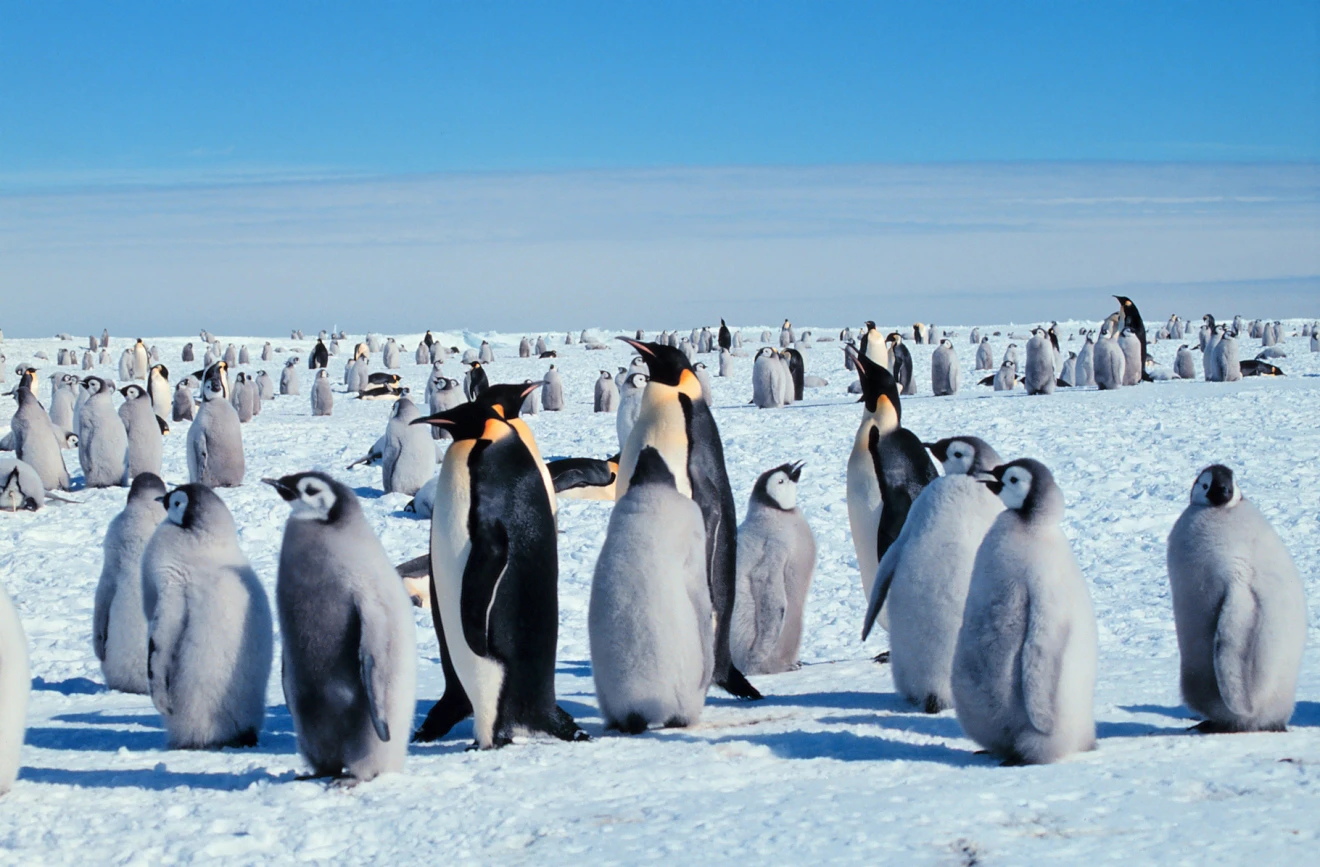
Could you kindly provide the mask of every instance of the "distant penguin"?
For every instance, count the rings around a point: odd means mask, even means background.
[[[521,338],[519,345],[519,358],[528,358],[532,357],[532,345],[530,340],[525,336]]]
[[[1038,328],[1026,345],[1026,361],[1023,379],[1026,392],[1030,395],[1043,394],[1048,395],[1054,393],[1056,382],[1053,354],[1049,341]]]
[[[470,366],[464,378],[464,393],[469,401],[476,399],[489,384],[487,376],[480,361],[465,362]]]
[[[190,481],[213,487],[241,486],[246,466],[239,415],[225,398],[225,362],[217,362],[204,372],[201,385],[202,401],[187,435],[187,458]]]
[[[446,425],[454,440],[446,454],[437,483],[431,524],[432,612],[438,640],[445,644],[455,673],[473,713],[476,745],[483,749],[507,745],[518,729],[545,732],[564,740],[586,740],[586,735],[555,702],[554,681],[558,628],[558,564],[555,519],[536,460],[510,424],[491,407],[469,402],[415,422]],[[426,725],[416,733],[419,740],[431,740],[445,733],[456,720],[452,717],[433,730]]]
[[[1094,380],[1097,387],[1102,390],[1112,390],[1122,387],[1125,377],[1125,356],[1116,338],[1111,336],[1102,336],[1095,345],[1093,353],[1094,363]]]
[[[1097,653],[1097,630],[1088,589],[1060,523],[1064,509],[1063,498],[1049,470],[1037,461],[1022,458],[996,468],[988,485],[1006,505],[989,530],[976,555],[952,670],[953,699],[960,724],[970,738],[1011,764],[1049,763],[1095,746],[1094,699]]]
[[[271,342],[267,341],[263,345],[260,357],[263,362],[267,362],[273,360],[273,348]]]
[[[886,344],[889,355],[892,359],[890,370],[899,387],[901,394],[906,395],[916,394],[913,376],[913,363],[911,355],[899,334],[895,332],[886,337]]]
[[[311,407],[313,416],[330,416],[333,412],[333,395],[327,370],[322,368],[317,371],[311,392]]]
[[[932,354],[931,363],[932,391],[935,396],[955,395],[959,389],[960,371],[957,355],[950,340],[942,339]]]
[[[1138,342],[1139,350],[1135,359],[1135,380],[1131,382],[1125,382],[1125,385],[1134,385],[1143,380],[1148,357],[1147,344],[1147,333],[1144,322],[1136,306],[1131,299],[1124,296],[1114,295],[1120,306],[1120,310],[1123,316],[1123,329],[1130,333]],[[1132,359],[1128,357],[1126,373],[1129,377],[1134,376]],[[1125,356],[1129,356],[1129,350],[1124,348]]]
[[[153,364],[146,374],[146,390],[152,409],[156,416],[163,420],[169,418],[172,402],[172,390],[169,384],[169,370],[163,364]]]
[[[235,367],[239,365],[239,360],[236,345],[232,344],[228,344],[222,356],[222,360],[231,368]]]
[[[732,335],[723,318],[720,319],[720,327],[718,333],[718,345],[721,349],[728,350],[732,349]],[[638,339],[642,339],[639,335]]]
[[[147,349],[142,339],[138,337],[132,349],[133,356],[132,373],[132,379],[144,379],[150,367],[150,361]]]
[[[731,351],[721,348],[718,359],[718,370],[717,375],[721,377],[728,377],[732,376],[733,367]]]
[[[519,411],[521,415],[535,415],[540,413],[540,386],[528,379],[524,381],[524,386],[532,386],[526,390],[526,395],[524,398]]]
[[[195,358],[193,344],[190,342],[184,345],[181,354],[181,361],[186,362],[194,362]]]
[[[1095,386],[1094,365],[1094,350],[1095,342],[1091,336],[1087,335],[1084,343],[1078,355],[1075,371],[1075,379],[1073,383],[1076,386]]]
[[[805,605],[816,562],[816,545],[813,534],[797,505],[797,488],[802,468],[802,461],[776,467],[763,473],[754,485],[745,518],[738,531],[737,578],[731,634],[731,652],[734,664],[747,674],[772,674],[797,669]]]
[[[1320,330],[1314,329],[1313,327],[1310,337],[1310,351],[1314,353],[1320,352]]]
[[[323,473],[309,472],[266,480],[292,508],[282,539],[276,588],[276,600],[282,640],[282,678],[286,700],[301,753],[317,776],[348,777],[367,782],[380,774],[403,771],[416,703],[416,633],[408,595],[352,490]]]
[[[100,348],[105,349],[109,347],[110,336],[107,329],[104,328],[100,339]]]
[[[382,351],[382,360],[383,366],[387,369],[398,369],[400,366],[400,358],[399,347],[393,338],[389,338],[385,344]]]
[[[478,360],[483,364],[489,364],[495,361],[493,350],[488,341],[483,340],[478,350]]]
[[[185,378],[176,385],[173,396],[172,404],[171,421],[178,422],[184,420],[192,420],[194,416],[195,406],[189,381],[190,378]]]
[[[1006,348],[1001,364],[1003,362],[1012,361],[1016,367],[1019,362],[1016,343],[1010,343]]]
[[[88,392],[88,398],[79,413],[78,448],[80,465],[84,474],[84,486],[91,488],[112,487],[126,484],[128,453],[128,435],[123,422],[116,412],[112,401],[113,383],[98,377],[87,377],[82,385]]]
[[[164,499],[166,516],[148,542],[142,560],[144,609],[148,620],[147,672],[152,700],[163,719],[172,749],[255,745],[264,720],[266,688],[272,663],[273,633],[271,613],[265,591],[239,547],[233,518],[223,501],[204,484],[188,484],[169,492]]]
[[[131,381],[134,377],[134,356],[131,348],[125,348],[121,354],[118,364],[118,378],[123,381]]]
[[[412,496],[434,475],[436,467],[436,451],[429,430],[411,423],[423,415],[408,397],[401,397],[394,405],[386,430],[381,463],[383,490],[387,493],[400,493]]]
[[[27,706],[32,683],[29,663],[28,644],[19,616],[7,592],[0,585],[0,796],[8,792],[17,778],[21,762],[21,753],[27,726]]]
[[[764,347],[758,351],[753,363],[752,379],[753,391],[753,403],[759,408],[776,408],[784,405],[785,387],[784,383],[785,371],[775,350],[770,347]]]
[[[1196,379],[1196,374],[1194,358],[1193,354],[1187,344],[1183,344],[1177,351],[1174,367],[1174,371],[1177,377],[1181,379],[1192,380]]]
[[[606,727],[637,735],[653,723],[672,728],[697,723],[714,673],[714,640],[713,615],[706,577],[706,534],[701,510],[695,502],[677,491],[675,478],[655,447],[642,448],[627,493],[617,501],[611,515],[605,542],[596,563],[589,604],[588,631],[596,692]]]
[[[981,338],[977,349],[975,370],[979,371],[996,369],[993,360],[993,352],[988,336]]]
[[[266,370],[258,371],[255,380],[258,400],[257,409],[259,413],[262,401],[271,401],[275,399],[275,388],[271,379]]]
[[[142,555],[156,528],[166,518],[162,502],[167,490],[158,475],[143,472],[134,479],[124,509],[110,521],[103,543],[103,566],[95,593],[93,620],[93,647],[108,688],[128,693],[147,694],[149,690],[147,666],[148,626],[143,607]]]
[[[1077,385],[1077,376],[1076,371],[1077,357],[1076,353],[1070,351],[1067,358],[1063,362],[1063,366],[1059,378],[1063,384],[1069,387]]]
[[[76,401],[79,381],[75,375],[66,374],[57,378],[52,378],[53,383],[58,379],[59,384],[52,395],[48,414],[51,422],[57,430],[66,431],[74,431],[74,405]]]
[[[81,369],[85,371],[93,369],[95,366],[95,359],[93,354],[90,350],[83,353],[81,364]]]
[[[625,339],[647,362],[650,379],[643,396],[642,410],[621,453],[616,491],[621,498],[626,492],[640,453],[647,446],[655,447],[676,479],[678,491],[698,503],[706,526],[707,581],[716,618],[714,682],[736,697],[758,699],[762,696],[731,662],[729,642],[736,578],[736,510],[724,460],[723,446],[719,431],[690,364],[681,354],[658,344]]]
[[[300,383],[297,369],[298,357],[290,357],[286,362],[281,372],[278,392],[282,395],[300,395]]]
[[[646,374],[633,372],[626,375],[620,388],[620,402],[616,417],[616,429],[620,451],[622,450],[640,413],[646,384],[648,378]]]
[[[543,335],[537,337],[535,345],[535,351],[538,358],[548,351],[548,346]]]
[[[243,345],[239,351],[238,360],[238,364],[242,366],[250,365],[250,354],[247,346]]]
[[[256,393],[254,385],[250,382],[246,373],[239,371],[232,388],[231,404],[236,411],[239,422],[245,424],[249,422],[255,414]]]
[[[875,363],[888,369],[889,365],[889,354],[885,344],[885,339],[880,333],[875,322],[868,320],[862,330],[860,341],[860,354],[865,356]]]
[[[1139,384],[1143,380],[1141,365],[1143,361],[1142,343],[1131,331],[1125,329],[1118,339],[1118,346],[1123,355],[1124,361],[1122,384],[1127,387]]]
[[[118,414],[127,435],[127,481],[130,482],[139,475],[148,474],[159,477],[162,471],[163,442],[160,421],[152,409],[149,397],[141,386],[132,383],[120,390],[126,401],[119,407]]]
[[[309,355],[308,365],[308,369],[325,369],[328,365],[329,353],[323,341],[318,338],[317,343]]]
[[[1215,345],[1214,350],[1215,360],[1214,365],[1219,374],[1219,381],[1230,382],[1239,381],[1242,377],[1240,365],[1237,340],[1233,337],[1226,334]]]
[[[1181,692],[1188,707],[1205,720],[1197,728],[1207,732],[1284,731],[1294,709],[1295,694],[1307,633],[1307,605],[1301,578],[1282,540],[1254,504],[1243,498],[1230,468],[1214,464],[1200,472],[1191,491],[1191,502],[1175,524],[1167,544],[1167,563],[1181,663]]]
[[[862,635],[865,640],[882,605],[890,606],[889,647],[896,692],[931,714],[954,706],[951,679],[954,656],[977,549],[1004,506],[982,481],[1001,462],[998,453],[981,439],[969,436],[944,439],[928,446],[946,473],[926,486],[913,504],[900,535],[881,560],[871,594]]]
[[[543,409],[548,412],[561,411],[564,405],[563,386],[559,373],[552,363],[544,376],[541,395]]]
[[[1222,338],[1219,328],[1212,328],[1203,347],[1203,370],[1205,381],[1223,381],[1223,373],[1219,365],[1219,355],[1217,351],[1218,345]]]
[[[601,369],[600,376],[595,383],[593,408],[594,412],[613,412],[617,411],[619,399],[619,391],[609,371]]]

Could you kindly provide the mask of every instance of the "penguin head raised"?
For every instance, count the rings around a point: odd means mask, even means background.
[[[874,415],[888,416],[892,412],[893,428],[901,425],[901,407],[897,383],[888,369],[882,365],[876,363],[850,345],[844,349],[854,362],[862,389],[863,399],[868,412]]]
[[[444,427],[451,435],[455,442],[478,439],[497,440],[509,435],[513,430],[492,406],[476,402],[465,402],[449,409],[413,420],[410,424],[425,424]]]
[[[934,443],[924,445],[942,465],[946,475],[973,475],[989,473],[1003,461],[994,448],[982,439],[971,435],[942,439]]]
[[[511,420],[518,417],[524,400],[530,393],[541,387],[541,382],[529,382],[522,384],[499,384],[490,386],[475,398],[476,402],[488,407],[504,420]]]
[[[658,343],[648,343],[625,337],[619,339],[634,347],[641,355],[647,366],[651,384],[676,389],[695,400],[701,398],[701,389],[686,355],[679,349]]]
[[[1063,514],[1063,497],[1050,470],[1040,462],[1027,457],[996,466],[991,472],[992,478],[983,482],[993,492],[998,495],[1008,509],[1027,521],[1050,520],[1057,521]]]
[[[291,519],[319,521],[323,523],[332,523],[340,518],[356,497],[348,488],[322,472],[311,471],[284,476],[278,479],[262,478],[263,482],[274,487],[277,492],[292,508]]]
[[[1215,507],[1232,507],[1241,500],[1240,490],[1236,486],[1234,475],[1231,469],[1218,463],[1207,467],[1200,472],[1193,486],[1190,498],[1192,504]]]
[[[796,508],[797,488],[804,462],[798,461],[778,466],[761,474],[754,486],[751,497],[754,502],[782,511],[792,511]]]
[[[149,371],[149,376],[154,377],[159,376],[163,381],[168,381],[169,375],[169,369],[164,365],[159,363],[152,366]]]

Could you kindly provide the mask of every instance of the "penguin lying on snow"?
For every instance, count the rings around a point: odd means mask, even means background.
[[[37,511],[43,508],[48,499],[65,503],[76,502],[47,491],[37,471],[24,461],[13,458],[0,458],[0,511],[16,512],[21,511]]]
[[[557,497],[564,499],[597,500],[615,501],[616,497],[616,482],[618,475],[619,455],[604,460],[585,458],[563,458],[552,460],[546,463]]]

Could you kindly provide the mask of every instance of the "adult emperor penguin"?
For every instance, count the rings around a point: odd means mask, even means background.
[[[901,407],[897,384],[890,372],[864,355],[855,355],[863,395],[864,411],[848,462],[846,495],[851,533],[861,576],[863,595],[869,600],[880,559],[900,533],[912,503],[928,483],[937,477],[938,473],[920,440],[901,426]],[[880,622],[887,628],[887,619]]]
[[[463,362],[470,367],[464,378],[464,393],[469,401],[476,399],[484,389],[488,386],[489,382],[481,361]]]
[[[600,370],[600,376],[595,383],[593,408],[594,412],[617,412],[619,397],[619,392],[611,374],[608,370]]]
[[[18,614],[7,592],[0,585],[0,796],[8,792],[17,778],[21,762],[20,755],[26,732],[26,714],[31,685],[27,640]]]
[[[1123,317],[1123,327],[1130,332],[1139,341],[1140,351],[1138,370],[1138,382],[1143,377],[1148,356],[1147,349],[1147,335],[1144,321],[1135,305],[1129,297],[1115,295],[1116,300],[1118,300]]]
[[[187,435],[187,459],[190,481],[213,487],[241,486],[246,466],[239,415],[225,398],[225,372],[228,366],[222,361],[212,365],[204,372],[201,387],[202,402]]]
[[[928,447],[946,473],[926,486],[913,504],[900,535],[880,561],[861,635],[865,640],[882,605],[890,606],[889,646],[896,692],[931,714],[953,706],[951,677],[954,655],[977,550],[1004,506],[982,482],[1001,461],[995,450],[979,438],[968,436],[943,439]]]
[[[596,692],[606,727],[637,735],[653,723],[675,728],[697,723],[714,673],[714,631],[710,596],[706,578],[706,537],[704,519],[698,504],[677,491],[676,480],[661,454],[651,445],[641,449],[626,495],[619,499],[610,517],[606,539],[595,566],[588,613],[588,631]]]
[[[126,481],[130,482],[143,473],[159,476],[161,472],[163,449],[161,423],[151,407],[150,399],[143,387],[136,384],[131,384],[120,390],[126,401],[119,406],[118,414],[127,435],[127,472]]]
[[[173,422],[194,419],[195,405],[192,393],[191,377],[185,377],[176,385],[173,396],[171,418]]]
[[[904,395],[915,395],[915,383],[913,377],[913,361],[910,353],[903,341],[902,336],[893,331],[886,339],[887,354],[890,361],[889,368],[900,389],[900,393]]]
[[[543,378],[541,399],[543,408],[546,412],[561,411],[564,405],[563,386],[560,374],[552,363]]]
[[[730,350],[732,347],[732,335],[723,318],[720,318],[720,327],[718,333],[718,345],[721,349]]]
[[[543,480],[551,506],[552,514],[557,513],[557,500],[554,481],[542,456],[531,428],[520,416],[525,399],[540,386],[534,383],[519,384],[499,384],[491,386],[480,396],[476,402],[493,409],[500,418],[509,424],[532,456],[537,465]]]
[[[128,693],[147,694],[149,690],[147,666],[148,626],[143,607],[142,555],[155,530],[166,516],[162,503],[167,489],[158,475],[143,472],[134,479],[124,508],[109,524],[103,543],[103,566],[95,593],[93,621],[93,647],[108,688]]]
[[[458,678],[473,708],[476,745],[484,749],[507,745],[517,730],[541,731],[565,740],[586,740],[586,735],[555,702],[554,676],[558,623],[557,579],[558,571],[555,521],[537,463],[515,431],[492,407],[470,402],[413,422],[448,426],[452,439],[437,481],[431,531],[432,605],[439,640],[445,642]]]
[[[148,620],[147,673],[153,703],[162,716],[172,748],[207,748],[255,745],[264,720],[266,688],[272,663],[273,627],[267,595],[239,547],[233,517],[221,499],[204,484],[188,484],[170,491],[164,498],[165,517],[144,549],[142,561],[144,611]]]
[[[133,360],[132,379],[145,379],[150,366],[149,353],[141,337],[137,338],[132,350]]]
[[[621,452],[641,411],[642,401],[648,377],[645,373],[630,372],[625,375],[620,390],[620,402],[616,417],[616,431]]]
[[[941,339],[939,345],[932,354],[931,363],[932,391],[935,396],[944,396],[956,394],[959,387],[960,373],[959,362],[951,340]]]
[[[275,590],[282,642],[282,682],[300,751],[317,776],[348,777],[365,782],[383,773],[403,771],[416,696],[416,637],[409,598],[380,541],[367,522],[354,491],[323,473],[311,472],[264,480],[293,508],[284,531]]]
[[[80,464],[84,474],[85,487],[111,487],[125,485],[128,462],[128,435],[122,420],[116,412],[112,401],[113,383],[98,377],[89,376],[82,382],[89,396],[79,413],[78,447]]]
[[[313,416],[330,416],[333,412],[333,394],[330,383],[328,372],[324,367],[317,370],[310,397],[312,413]]]
[[[781,356],[786,361],[789,375],[788,383],[791,389],[791,400],[797,402],[803,400],[803,392],[805,385],[805,364],[802,354],[795,348],[789,348],[781,352]]]
[[[1205,720],[1197,728],[1205,732],[1284,731],[1294,709],[1295,693],[1307,631],[1307,605],[1300,576],[1282,540],[1254,504],[1243,497],[1230,468],[1214,464],[1201,471],[1192,487],[1190,504],[1174,525],[1167,544],[1167,563],[1181,663],[1181,691],[1187,706]]]
[[[736,509],[729,484],[719,431],[689,363],[680,351],[658,344],[620,338],[634,347],[647,363],[650,378],[643,396],[642,409],[621,454],[616,493],[621,497],[625,495],[642,449],[650,445],[658,451],[675,477],[678,491],[696,501],[703,514],[707,538],[707,581],[716,618],[714,682],[737,698],[758,699],[762,696],[731,662],[729,641],[736,579]]]
[[[309,355],[308,368],[313,370],[318,369],[325,369],[328,365],[329,353],[322,339],[318,338],[317,343]]]
[[[1019,459],[995,468],[987,486],[1001,498],[1006,508],[995,520],[977,552],[954,657],[951,682],[957,718],[967,735],[990,751],[1003,756],[1007,764],[1049,763],[1095,746],[1094,699],[1097,653],[1097,630],[1088,589],[1060,523],[1064,508],[1063,497],[1048,468],[1033,459]]]
[[[731,637],[731,652],[734,664],[748,674],[771,674],[797,669],[804,609],[816,562],[816,544],[810,528],[797,506],[797,488],[803,464],[797,462],[776,467],[761,474],[753,488],[745,518],[738,531],[737,576]]]
[[[147,377],[146,390],[154,413],[162,420],[167,420],[171,413],[173,391],[169,384],[169,370],[162,364],[155,364],[148,370]]]
[[[411,424],[422,414],[407,396],[398,398],[394,406],[385,432],[381,464],[383,490],[387,493],[400,493],[412,496],[435,474],[436,448],[428,430]]]
[[[1053,351],[1048,340],[1041,329],[1036,329],[1026,347],[1026,361],[1024,373],[1024,385],[1028,395],[1051,394],[1055,391],[1056,379],[1054,365]]]
[[[860,341],[860,353],[875,363],[888,369],[889,365],[889,354],[885,344],[885,339],[880,333],[874,321],[867,320],[862,331]]]
[[[297,370],[297,365],[299,360],[296,356],[287,359],[281,372],[279,386],[279,395],[300,395],[300,383]]]

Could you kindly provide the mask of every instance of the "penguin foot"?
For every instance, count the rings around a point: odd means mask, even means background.
[[[1238,730],[1227,724],[1211,720],[1205,720],[1197,724],[1188,728],[1187,731],[1203,734],[1223,734],[1234,733]]]
[[[664,724],[663,728],[686,728],[690,723],[686,717],[674,716],[667,720]]]
[[[249,748],[257,746],[258,742],[258,735],[256,730],[248,730],[238,734],[235,738],[221,745],[222,747],[243,748]]]
[[[459,722],[472,715],[472,707],[466,696],[456,697],[446,693],[432,707],[423,723],[412,736],[412,742],[417,743],[433,742],[443,737]]]
[[[763,695],[753,686],[737,668],[730,666],[728,676],[716,684],[737,699],[753,701],[762,699]]]
[[[943,709],[942,704],[936,695],[931,694],[926,697],[924,705],[924,712],[928,714],[939,714]]]
[[[582,742],[590,740],[590,736],[576,724],[571,715],[556,705],[545,729],[547,733],[561,740],[572,742]],[[631,714],[623,721],[622,726],[629,725],[635,717],[641,719],[639,714]],[[647,724],[642,720],[643,730]]]
[[[1029,764],[1026,760],[1019,756],[1015,755],[1010,755],[1002,760],[999,767],[1020,767]]]
[[[886,650],[876,655],[873,659],[873,661],[879,664],[887,664],[890,659],[890,651]]]

